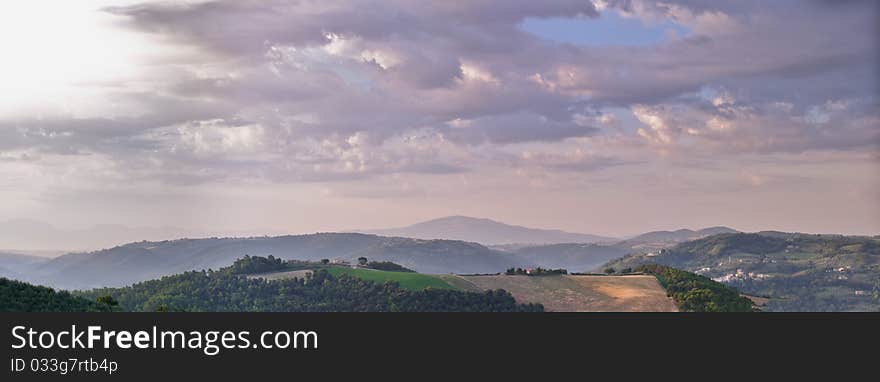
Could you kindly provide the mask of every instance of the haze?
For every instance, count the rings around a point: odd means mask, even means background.
[[[652,230],[728,226],[745,231],[771,230],[874,235],[880,232],[880,105],[878,101],[878,4],[873,1],[539,1],[483,0],[467,2],[351,1],[20,1],[0,3],[0,187],[0,221],[46,223],[66,231],[89,231],[95,226],[145,227],[140,235],[275,234],[394,227],[448,215],[485,217],[517,225],[619,237]],[[57,248],[47,236],[45,246],[8,237],[0,248]]]

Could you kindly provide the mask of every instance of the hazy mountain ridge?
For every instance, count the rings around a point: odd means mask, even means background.
[[[684,242],[723,233],[736,233],[741,232],[734,229],[722,226],[716,226],[697,230],[685,229],[681,229],[673,231],[654,231],[645,233],[616,243],[616,245],[636,249],[644,248],[647,249],[658,249]]]
[[[480,243],[486,245],[512,244],[516,243],[525,244],[587,243],[596,243],[600,242],[609,243],[619,239],[596,235],[566,232],[561,230],[543,229],[538,229],[506,224],[489,219],[460,216],[450,216],[417,223],[409,226],[389,229],[359,230],[359,232],[387,236],[395,236],[425,239],[438,239],[459,240]]]
[[[503,252],[493,250],[476,243],[447,240],[425,240],[351,233],[319,233],[308,235],[269,237],[186,239],[157,242],[138,242],[99,251],[64,255],[35,267],[26,277],[26,281],[58,287],[80,289],[104,286],[120,286],[191,270],[220,268],[247,254],[263,256],[273,255],[280,258],[317,261],[324,258],[353,261],[362,256],[372,260],[391,261],[423,273],[495,273],[512,266],[532,266],[532,264]]]
[[[16,279],[24,277],[27,273],[39,264],[49,261],[51,259],[45,257],[33,256],[15,253],[0,252],[0,277],[16,278]]]

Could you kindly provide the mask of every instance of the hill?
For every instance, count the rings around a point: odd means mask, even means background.
[[[335,267],[328,269],[329,273],[337,277],[345,275],[379,283],[394,282],[400,285],[401,288],[414,291],[428,289],[426,288],[459,290],[457,288],[436,277],[429,275],[417,273],[382,271],[376,270]]]
[[[640,264],[657,263],[698,273],[737,288],[748,294],[769,297],[765,311],[880,311],[880,302],[874,297],[880,289],[880,238],[876,237],[807,234],[775,232],[720,234],[679,244],[663,251],[636,253],[611,262],[606,266],[618,269],[635,267]]]
[[[515,243],[528,244],[579,243],[611,242],[617,239],[589,234],[573,233],[558,230],[538,229],[506,224],[488,219],[476,218],[461,216],[451,216],[427,221],[405,227],[388,229],[367,230],[361,232],[387,236],[396,236],[423,239],[437,239],[460,240],[488,245],[511,244]]]
[[[156,242],[140,242],[89,253],[68,254],[39,265],[28,274],[26,281],[69,289],[84,289],[107,286],[120,286],[191,270],[214,269],[226,266],[246,254],[263,256],[272,255],[285,259],[311,260],[332,259],[351,261],[363,256],[373,260],[393,262],[422,273],[496,273],[513,266],[531,266],[523,260],[475,243],[446,240],[427,240],[348,233],[321,233],[308,235],[270,237],[187,239]]]
[[[0,277],[5,277],[17,279],[22,277],[35,267],[42,263],[49,261],[49,258],[19,254],[15,253],[0,252]]]
[[[656,231],[648,232],[620,242],[615,245],[634,249],[658,249],[668,247],[683,242],[723,233],[737,233],[739,231],[726,227],[711,227],[698,230],[682,229],[671,231]]]
[[[50,288],[29,284],[0,277],[0,312],[89,312],[110,311],[111,307],[106,304],[97,303],[94,299],[91,300],[76,296],[64,291],[56,291]]]
[[[612,245],[574,243],[562,243],[560,244],[511,246],[492,247],[507,251],[522,259],[524,263],[532,263],[544,268],[554,269],[562,268],[577,272],[584,272],[596,270],[606,262],[620,257],[631,252],[629,248]]]
[[[382,284],[389,282],[397,283],[401,288],[414,291],[423,290],[427,288],[461,290],[438,277],[430,275],[411,272],[387,271],[362,268],[354,268],[346,266],[326,265],[311,263],[285,270],[254,274],[248,274],[249,278],[263,278],[269,280],[279,280],[295,278],[306,278],[318,270],[324,270],[336,277],[346,275]]]
[[[304,277],[269,279],[261,277],[247,277],[251,271],[270,269],[279,270],[288,267],[281,259],[254,257],[240,259],[230,266],[216,271],[193,271],[139,283],[123,288],[105,288],[78,293],[88,298],[109,295],[116,299],[124,309],[132,311],[183,311],[318,312],[459,311],[542,311],[542,306],[533,304],[517,304],[509,293],[499,290],[476,292],[429,288],[420,290],[408,290],[393,282],[378,283],[342,273],[337,276],[325,269],[319,269]]]

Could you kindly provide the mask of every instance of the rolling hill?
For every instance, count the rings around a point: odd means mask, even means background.
[[[876,297],[880,290],[880,237],[802,234],[770,231],[755,233],[729,233],[715,235],[679,244],[663,251],[635,253],[606,264],[616,269],[633,268],[640,264],[655,263],[695,272],[712,278],[752,295],[766,296],[770,298],[765,309],[775,311],[880,311],[880,301]]]
[[[71,293],[0,278],[0,311],[246,311],[253,312],[300,311],[544,311],[624,311],[751,311],[752,303],[734,290],[702,276],[662,266],[637,270],[647,274],[598,275],[533,274],[529,275],[430,275],[416,273],[390,263],[368,263],[355,267],[327,262],[287,261],[275,257],[245,256],[216,271],[189,271],[119,288],[101,288]],[[391,271],[367,268],[371,266],[399,270]]]
[[[21,254],[0,252],[0,277],[4,277],[16,279],[22,278],[37,266],[50,260],[51,259],[45,257],[25,255]]]
[[[654,231],[645,233],[616,243],[617,246],[626,247],[632,249],[658,249],[668,247],[683,242],[723,233],[737,233],[739,231],[726,227],[719,226],[717,227],[711,227],[698,230],[682,229],[671,231]]]
[[[378,271],[377,276],[344,272],[333,273],[331,269],[344,270],[340,267],[300,263],[290,264],[273,257],[254,257],[249,256],[237,260],[231,265],[212,272],[192,271],[138,283],[122,288],[103,288],[75,293],[88,299],[109,295],[119,302],[120,307],[129,311],[226,311],[249,312],[384,312],[401,311],[420,312],[443,311],[478,311],[489,312],[544,311],[538,304],[519,304],[508,292],[497,290],[476,292],[460,290],[451,287],[437,288],[430,287],[408,289],[395,282],[386,283],[388,277],[411,277],[415,273]],[[295,270],[313,266],[319,266],[307,277],[266,278],[249,272],[270,270],[278,272],[290,269]],[[422,274],[425,279],[439,280]],[[367,280],[376,276],[383,280]]]
[[[220,268],[247,254],[264,256],[273,255],[280,258],[317,261],[324,258],[352,261],[363,256],[371,260],[390,261],[423,273],[496,273],[512,266],[534,266],[524,260],[474,243],[448,240],[425,240],[351,233],[320,233],[307,235],[271,237],[187,239],[157,242],[138,242],[95,252],[64,255],[37,266],[26,275],[25,281],[68,289],[84,289],[108,286],[120,286],[191,270]]]
[[[345,266],[314,266],[307,269],[291,270],[287,270],[247,275],[250,278],[262,278],[270,281],[297,278],[304,278],[311,277],[316,269],[321,269],[325,270],[335,277],[346,275],[381,284],[388,282],[393,282],[398,283],[401,288],[414,291],[423,290],[429,288],[440,289],[463,290],[461,288],[451,285],[438,276],[409,272],[386,271],[360,268],[353,268]]]
[[[480,243],[486,245],[513,244],[585,243],[612,242],[618,239],[601,236],[577,233],[572,233],[559,230],[537,229],[511,225],[487,219],[459,216],[450,216],[427,221],[404,227],[387,229],[365,230],[360,232],[386,236],[396,236],[423,239],[438,239],[459,240]]]

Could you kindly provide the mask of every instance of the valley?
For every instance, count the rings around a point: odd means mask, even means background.
[[[748,294],[767,299],[765,310],[778,311],[880,311],[880,301],[877,297],[880,292],[880,238],[862,236],[818,235],[767,231],[769,232],[721,234],[679,244],[666,249],[634,253],[608,263],[602,268],[622,269],[650,263],[661,264],[697,273],[734,287]]]

